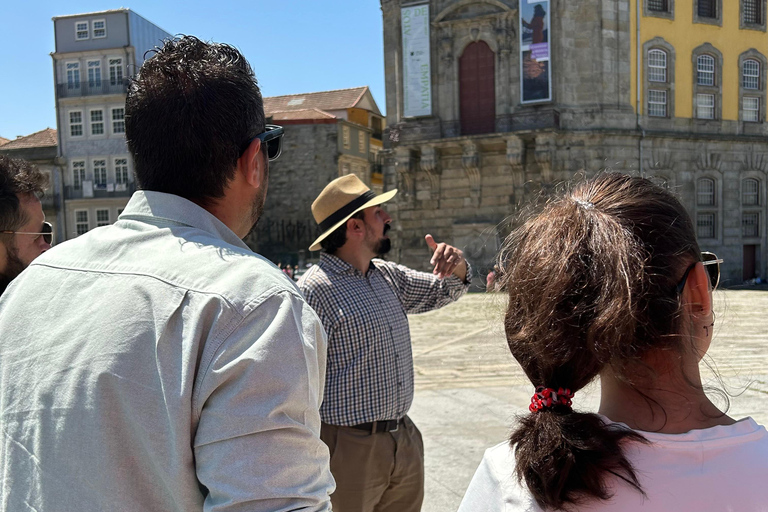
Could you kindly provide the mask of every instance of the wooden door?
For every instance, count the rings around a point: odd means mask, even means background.
[[[460,118],[462,135],[493,133],[495,129],[495,56],[493,52],[485,42],[480,41],[468,44],[459,60],[460,94]]]
[[[756,276],[756,261],[757,245],[743,245],[743,280],[746,281],[752,279]]]

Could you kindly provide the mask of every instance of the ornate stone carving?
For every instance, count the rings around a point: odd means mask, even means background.
[[[471,205],[475,206],[479,206],[481,185],[480,160],[479,148],[475,141],[466,141],[463,145],[462,164],[468,178]]]
[[[420,167],[425,173],[429,179],[431,196],[433,198],[439,198],[440,188],[440,176],[439,153],[438,149],[431,145],[423,145],[421,148],[421,152]]]
[[[552,154],[554,147],[554,142],[553,135],[548,134],[537,135],[535,141],[535,152],[534,157],[541,170],[541,177],[543,182],[551,182],[553,178],[552,159],[553,161]]]
[[[398,188],[407,202],[413,197],[414,191],[414,182],[413,178],[415,171],[415,159],[413,153],[409,147],[398,147],[394,149],[395,155],[395,165],[398,177]]]
[[[768,169],[768,154],[756,152],[750,150],[744,157],[742,168],[746,172],[752,171],[765,173]]]
[[[668,176],[672,172],[673,166],[673,156],[671,152],[661,149],[653,149],[649,158],[646,159],[644,169],[647,174],[651,176],[663,175]]]
[[[710,152],[705,149],[705,151],[701,152],[698,157],[696,161],[696,165],[699,171],[704,171],[711,170],[720,172],[722,162],[720,153]]]

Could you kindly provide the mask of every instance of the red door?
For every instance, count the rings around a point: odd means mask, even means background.
[[[491,133],[495,131],[495,57],[493,52],[485,42],[480,41],[467,45],[459,61],[460,91],[460,118],[462,135]]]

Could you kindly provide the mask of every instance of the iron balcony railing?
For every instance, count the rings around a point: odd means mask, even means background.
[[[84,182],[80,187],[76,187],[69,185],[65,187],[65,199],[72,199],[108,198],[121,197],[130,197],[136,189],[134,183],[128,183],[118,184],[114,183],[98,184],[93,184],[89,187],[89,182]]]
[[[123,94],[127,93],[128,79],[111,81],[113,80],[88,81],[57,84],[57,93],[60,98],[93,96],[98,95]]]

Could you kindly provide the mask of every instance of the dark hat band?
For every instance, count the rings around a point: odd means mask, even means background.
[[[376,194],[369,190],[360,196],[338,210],[318,224],[321,232],[326,232],[336,224],[341,221],[346,217],[352,214],[357,209],[369,201],[377,198]]]

